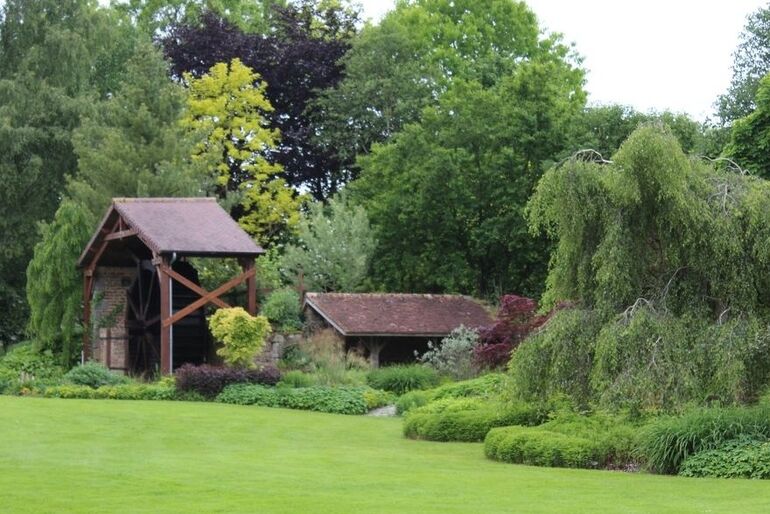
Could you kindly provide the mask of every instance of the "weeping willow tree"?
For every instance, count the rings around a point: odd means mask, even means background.
[[[614,406],[631,404],[647,408],[674,408],[687,402],[704,402],[713,397],[725,402],[750,400],[767,384],[770,367],[770,334],[766,323],[758,322],[770,308],[770,183],[732,166],[719,168],[698,158],[685,155],[674,136],[661,125],[645,125],[636,130],[609,161],[583,151],[545,173],[526,209],[533,233],[544,233],[556,241],[542,303],[549,308],[567,301],[600,320],[578,346],[562,343],[559,334],[572,334],[569,322],[584,324],[579,316],[557,314],[551,324],[513,356],[512,368],[522,390],[533,396],[581,390],[581,403],[599,402]],[[536,377],[531,368],[535,365],[542,369]],[[580,376],[580,387],[575,387],[574,376]]]
[[[51,222],[40,224],[41,241],[34,247],[34,255],[27,268],[27,297],[30,307],[28,330],[38,350],[50,350],[59,357],[63,365],[70,366],[78,356],[83,328],[81,323],[82,305],[82,275],[75,265],[79,255],[89,238],[95,221],[85,207],[65,198]]]

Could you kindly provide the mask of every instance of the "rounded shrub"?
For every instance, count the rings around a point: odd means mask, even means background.
[[[293,332],[297,331],[302,327],[301,314],[301,304],[299,295],[295,290],[288,288],[274,290],[267,297],[261,309],[261,313],[281,332]]]
[[[436,371],[423,365],[416,364],[414,365],[397,365],[380,368],[370,371],[367,376],[367,384],[373,388],[385,390],[400,395],[413,390],[429,389],[439,384],[439,376]]]
[[[404,435],[409,438],[436,441],[452,441],[475,442],[483,441],[486,435],[492,428],[513,425],[531,425],[540,423],[543,419],[543,414],[541,410],[525,403],[507,404],[486,403],[469,409],[470,404],[462,404],[455,400],[444,401],[439,412],[430,411],[434,403],[414,410],[406,415],[403,428]]]
[[[510,426],[491,429],[485,438],[484,450],[487,457],[496,460],[512,463],[554,467],[593,468],[598,466],[600,462],[596,443],[589,439],[531,427]]]
[[[431,400],[432,396],[430,392],[421,390],[415,390],[404,394],[399,397],[396,402],[396,410],[399,415],[404,414],[413,409],[424,406]]]
[[[113,373],[107,368],[101,364],[93,361],[89,361],[72,369],[63,376],[65,382],[76,385],[87,386],[95,389],[101,386],[123,384],[130,381],[127,377]]]

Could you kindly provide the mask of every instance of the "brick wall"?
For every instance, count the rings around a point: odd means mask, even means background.
[[[94,293],[95,306],[93,316],[96,335],[94,339],[94,359],[108,367],[117,371],[126,371],[128,366],[128,332],[126,327],[127,305],[127,289],[133,281],[136,275],[136,268],[110,267],[98,267],[95,272]]]

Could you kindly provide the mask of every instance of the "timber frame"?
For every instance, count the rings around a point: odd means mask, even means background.
[[[208,304],[226,308],[231,306],[221,298],[226,293],[245,281],[247,292],[247,311],[254,316],[257,311],[257,295],[255,258],[264,251],[244,233],[238,234],[232,230],[242,231],[217,204],[200,199],[126,199],[114,201],[82,255],[79,261],[83,274],[83,320],[85,328],[83,339],[83,361],[92,358],[91,332],[92,308],[96,272],[106,254],[112,252],[137,263],[141,260],[131,248],[141,247],[146,255],[151,255],[151,263],[157,275],[160,297],[160,371],[163,375],[172,373],[173,325]],[[210,243],[201,235],[193,233],[187,246],[178,250],[156,235],[163,230],[178,231],[186,228],[176,226],[162,227],[163,220],[151,219],[154,225],[147,229],[131,217],[131,205],[145,202],[143,206],[164,203],[163,208],[187,209],[185,200],[197,209],[191,216],[200,216],[201,205],[210,212],[204,223],[220,223],[215,227],[215,234],[221,231],[225,242],[217,241]],[[240,274],[211,291],[206,290],[171,268],[176,259],[186,257],[236,257],[242,269]],[[199,296],[197,300],[176,311],[173,304],[173,290],[175,282]],[[231,247],[232,251],[228,251],[227,244]],[[207,238],[212,239],[210,232]]]

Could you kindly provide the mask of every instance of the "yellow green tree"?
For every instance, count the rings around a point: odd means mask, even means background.
[[[280,134],[268,126],[267,116],[273,109],[265,94],[266,85],[259,75],[236,58],[228,63],[219,63],[211,67],[200,79],[188,74],[184,78],[189,87],[188,112],[182,124],[197,136],[199,141],[194,150],[194,159],[202,161],[210,172],[203,184],[207,194],[216,194],[242,226],[262,244],[269,246],[281,241],[294,230],[299,221],[299,212],[303,197],[295,192],[281,176],[282,167],[270,161],[270,153],[275,151]]]

